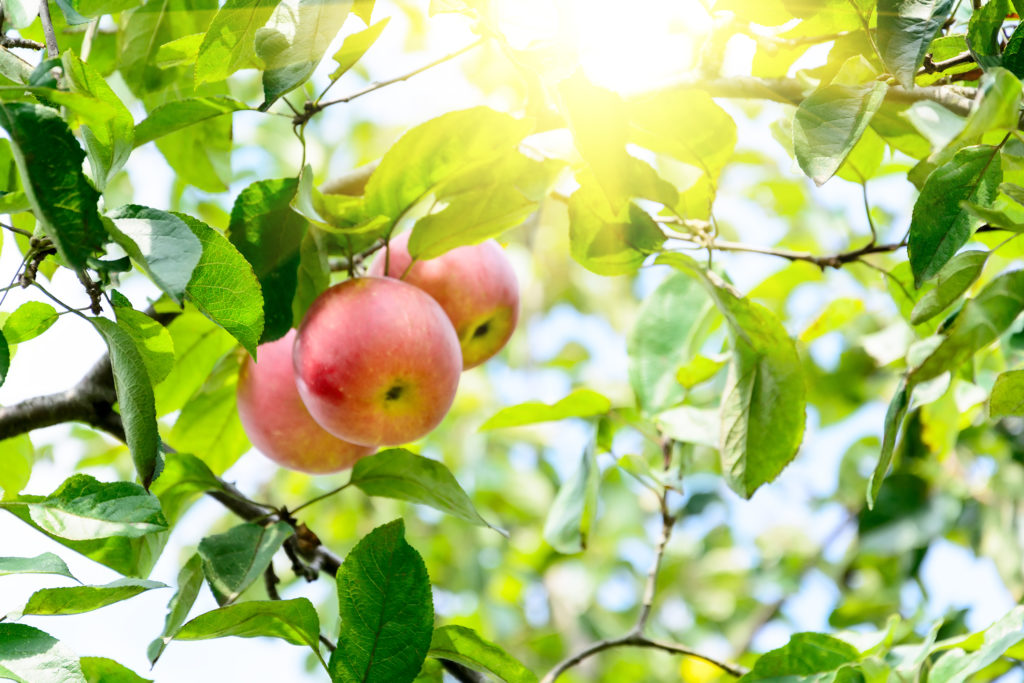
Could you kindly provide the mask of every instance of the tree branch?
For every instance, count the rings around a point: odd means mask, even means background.
[[[59,50],[57,45],[55,32],[49,9],[48,0],[40,0],[39,11],[39,15],[44,33],[47,53],[47,58],[55,58],[59,56]]]
[[[763,254],[783,258],[792,261],[804,261],[817,266],[823,270],[827,268],[833,268],[838,269],[849,263],[860,261],[864,256],[872,254],[893,252],[906,247],[906,242],[879,244],[869,243],[863,247],[831,255],[817,256],[812,253],[719,240],[704,241],[698,236],[681,235],[676,238],[702,247],[720,251],[742,252]]]

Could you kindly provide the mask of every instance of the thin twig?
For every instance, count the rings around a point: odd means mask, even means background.
[[[16,234],[31,238],[33,237],[33,232],[11,225],[0,222],[0,227]],[[40,44],[40,48],[42,47]]]
[[[19,48],[37,50],[43,50],[45,46],[42,44],[32,40],[24,38],[11,36],[5,34],[0,37],[0,47],[9,48]]]
[[[893,252],[906,247],[906,242],[893,243],[880,245],[870,244],[857,249],[826,256],[818,256],[811,253],[718,240],[702,243],[697,237],[680,236],[675,239],[696,244],[703,248],[710,248],[714,250],[725,251],[756,253],[774,256],[794,261],[804,261],[815,265],[822,269],[831,268],[839,269],[846,264],[862,260],[863,256],[879,253]]]
[[[40,0],[39,11],[39,15],[44,34],[47,53],[47,57],[52,59],[59,56],[59,50],[57,45],[55,32],[49,9],[48,0]]]
[[[975,62],[974,57],[970,51],[964,51],[958,55],[938,62],[932,61],[931,55],[926,55],[922,67],[918,70],[917,75],[922,75],[942,72],[953,67],[965,64],[970,64]]]
[[[871,233],[871,240],[870,245],[875,245],[877,241],[877,231],[871,213],[871,209],[867,189],[867,180],[866,177],[861,184],[862,188],[862,196],[866,219]]]
[[[315,503],[327,498],[340,492],[347,488],[351,482],[348,482],[323,494],[317,496],[301,504],[292,510],[291,513],[293,514]]]

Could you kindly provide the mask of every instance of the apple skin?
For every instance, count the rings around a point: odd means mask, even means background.
[[[501,246],[494,240],[488,240],[477,245],[458,247],[434,259],[418,260],[409,268],[412,261],[408,248],[410,233],[406,232],[390,240],[388,258],[381,252],[371,265],[369,272],[371,276],[384,276],[387,259],[387,276],[401,279],[422,289],[432,296],[446,312],[459,337],[464,369],[475,367],[498,353],[511,336],[517,324],[519,311],[519,288],[514,271]]]
[[[408,444],[431,431],[444,418],[454,399],[463,365],[457,336],[442,308],[425,292],[409,284],[389,278],[364,277],[347,280],[326,290],[313,303],[297,334],[293,355],[298,390],[311,415],[324,429],[347,441],[371,446]]]
[[[286,336],[278,340],[260,345],[257,350],[257,363],[248,355],[241,366],[237,388],[238,412],[246,433],[256,448],[269,458],[284,467],[314,474],[332,473],[352,467],[358,459],[374,452],[375,448],[350,443],[333,436],[316,423],[302,402],[295,381],[292,354],[296,330],[291,330]]]

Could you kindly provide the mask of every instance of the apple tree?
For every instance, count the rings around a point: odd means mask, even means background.
[[[488,0],[2,0],[0,22],[0,209],[4,234],[0,332],[0,677],[29,683],[193,680],[470,681],[956,681],[1020,680],[1024,650],[1024,350],[1024,137],[1021,122],[1024,34],[1021,0],[697,0],[636,3]],[[496,238],[515,267],[520,289],[519,326],[501,354],[462,375],[451,411],[425,438],[363,456],[344,472],[316,476],[280,468],[254,450],[238,416],[239,368],[301,324],[314,301],[332,285],[387,270],[394,237],[421,263]],[[350,328],[374,345],[372,319],[402,314],[385,301]],[[302,653],[272,672],[258,664],[262,652]]]

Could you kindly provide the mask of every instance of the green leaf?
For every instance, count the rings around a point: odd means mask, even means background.
[[[725,364],[727,356],[711,358],[698,354],[678,370],[675,376],[677,381],[684,387],[688,389],[703,383],[715,375]]]
[[[9,344],[1,330],[0,332],[0,387],[4,383],[9,372],[11,359],[11,352]],[[0,475],[0,489],[4,488],[2,475]],[[0,472],[5,468],[0,464]],[[1,461],[3,456],[0,456]]]
[[[155,108],[150,112],[148,117],[134,127],[134,146],[137,147],[179,130],[207,120],[237,111],[250,109],[247,105],[227,96],[213,96],[188,98],[173,101]]]
[[[109,106],[113,115],[104,118],[102,125],[84,125],[81,130],[94,178],[101,191],[126,163],[133,148],[134,121],[130,112],[95,68],[78,58],[73,51],[68,50],[61,55],[66,84],[72,92],[87,95]],[[131,7],[139,3],[135,0],[129,0]],[[113,13],[108,9],[100,13]]]
[[[878,461],[869,481],[867,493],[867,507],[872,508],[877,500],[883,481],[891,463],[898,433],[902,425],[908,409],[913,386],[902,380],[890,402],[885,416],[883,440]]]
[[[456,662],[478,671],[492,674],[509,683],[536,683],[537,677],[520,662],[493,643],[484,639],[472,629],[456,625],[448,625],[434,630],[428,656]]]
[[[118,326],[132,337],[144,363],[152,383],[156,384],[165,379],[172,369],[175,361],[173,343],[169,331],[160,323],[144,313],[133,309],[129,301],[116,290],[112,290],[112,300]]]
[[[224,533],[205,537],[199,544],[198,551],[203,560],[204,572],[218,604],[222,605],[234,602],[254,581],[261,577],[277,551],[286,539],[294,534],[294,529],[284,521],[265,527],[250,522],[236,526]]]
[[[330,658],[329,667],[332,681],[339,683],[381,683],[413,680],[419,671],[430,647],[434,617],[430,582],[422,557],[404,540],[404,522],[400,519],[377,528],[361,540],[346,557],[337,576],[337,589],[342,626],[337,648]]]
[[[1024,415],[1024,370],[1015,370],[1002,373],[998,375],[992,389],[989,401],[989,413],[991,418]]]
[[[824,335],[840,329],[859,316],[864,310],[864,304],[861,299],[844,297],[832,300],[826,307],[799,336],[799,340],[805,344],[810,343]]]
[[[181,183],[192,185],[203,191],[212,193],[225,192],[233,179],[231,160],[233,130],[231,117],[220,116],[193,123],[190,127],[165,134],[154,142],[176,174],[176,180]]]
[[[280,0],[227,0],[215,16],[200,47],[195,67],[196,85],[223,80],[240,68],[249,66],[255,56],[255,37],[258,29],[267,22]]]
[[[193,271],[185,291],[185,298],[210,320],[224,328],[233,336],[254,356],[264,325],[263,296],[260,284],[250,264],[226,237],[201,221],[185,214],[174,213],[192,232],[202,245],[202,254]]]
[[[956,648],[944,654],[934,662],[928,676],[929,680],[938,683],[963,683],[973,674],[980,671],[994,662],[1006,653],[1010,648],[1024,640],[1024,608],[1018,606],[983,632],[971,636],[963,643],[964,649]],[[968,653],[963,650],[969,645],[975,645],[974,651]]]
[[[216,477],[205,463],[194,455],[182,453],[168,453],[165,457],[165,465],[163,473],[153,484],[151,492],[159,498],[162,511],[171,526],[181,517],[190,504],[200,495],[207,492],[224,490],[224,483]]]
[[[956,254],[936,275],[934,288],[925,293],[914,306],[910,320],[914,325],[926,322],[946,309],[971,287],[980,276],[988,259],[989,252],[974,250],[970,250]]]
[[[249,601],[228,605],[200,615],[185,624],[174,636],[173,640],[200,640],[232,636],[245,637],[275,637],[296,645],[306,645],[318,652],[319,642],[319,616],[309,599],[299,598],[288,600]]]
[[[29,301],[20,306],[3,322],[3,334],[8,344],[19,344],[31,340],[44,332],[57,321],[58,316],[54,307],[46,302]]]
[[[655,423],[663,434],[681,443],[701,444],[713,448],[718,448],[720,439],[721,423],[719,410],[715,408],[699,408],[689,405],[681,405],[659,413],[655,418]]]
[[[0,557],[0,576],[15,574],[55,574],[77,580],[70,572],[66,564],[59,556],[47,552],[31,558],[13,557]]]
[[[410,130],[391,147],[369,179],[365,189],[365,217],[388,216],[390,228],[415,203],[440,183],[457,174],[471,173],[493,161],[513,152],[522,138],[529,133],[532,124],[485,107],[451,112],[430,120]]]
[[[174,343],[176,358],[175,365],[167,379],[154,388],[158,415],[162,416],[184,407],[189,398],[202,387],[207,378],[224,355],[236,347],[236,342],[227,332],[188,305],[184,312],[176,317],[167,327]]]
[[[916,286],[934,277],[968,240],[981,221],[961,206],[961,202],[968,201],[989,207],[995,198],[1002,176],[998,149],[990,146],[974,146],[959,150],[951,161],[939,167],[929,175],[914,206],[908,240],[908,254]]]
[[[133,8],[141,4],[141,0],[55,0],[68,18],[69,23],[86,23],[88,19],[107,14],[115,14],[124,10]]]
[[[331,81],[336,81],[362,58],[365,53],[376,41],[390,20],[390,16],[362,30],[346,36],[340,48],[332,57],[338,66],[329,76]]]
[[[87,683],[154,683],[149,679],[144,679],[126,667],[111,659],[98,657],[81,657],[80,662]]]
[[[215,0],[161,0],[157,2],[148,2],[140,7],[125,13],[119,21],[121,28],[118,43],[118,68],[131,91],[140,98],[149,93],[160,91],[186,79],[192,81],[192,73],[184,69],[164,69],[157,66],[155,58],[161,46],[182,37],[206,31],[219,3]]]
[[[684,273],[675,273],[666,278],[652,294],[644,299],[634,327],[626,341],[629,358],[629,377],[640,407],[648,414],[658,413],[682,400],[685,392],[676,380],[676,371],[695,356],[707,334],[714,307],[708,295],[693,278]]]
[[[793,123],[794,148],[797,160],[804,173],[820,186],[836,173],[867,128],[873,115],[881,106],[888,88],[887,84],[877,81],[869,85],[860,87],[834,84],[821,87],[800,103],[797,109]]]
[[[129,204],[118,208],[108,214],[116,228],[110,231],[114,239],[138,264],[152,279],[155,283],[177,303],[181,304],[192,274],[202,255],[202,244],[189,227],[179,218],[170,213],[142,206]]]
[[[169,443],[179,451],[190,452],[202,459],[215,474],[222,474],[245,452],[251,447],[238,415],[236,393],[240,356],[234,354],[224,357],[198,391],[191,396],[176,421],[168,437]]]
[[[635,203],[629,202],[619,213],[614,213],[603,192],[594,182],[584,177],[581,186],[569,199],[570,249],[574,259],[589,270],[600,275],[621,275],[635,273],[648,255],[660,249],[666,238],[652,218]]]
[[[104,318],[94,317],[89,320],[106,341],[113,371],[116,394],[128,445],[138,474],[146,489],[159,474],[161,463],[159,454],[161,446],[157,425],[153,388],[146,366],[131,334],[114,322]]]
[[[97,210],[99,194],[81,170],[85,154],[66,124],[53,109],[33,104],[0,102],[0,125],[7,130],[25,190],[39,224],[67,263],[74,268],[84,268],[88,257],[99,250],[106,240],[106,233]]]
[[[949,16],[953,6],[953,0],[879,0],[877,8],[878,15],[876,43],[887,68],[905,88],[913,88],[916,71],[921,65],[931,43]]]
[[[1024,30],[1020,30],[1022,25],[1018,24],[1007,43],[1002,55],[1002,65],[1019,79],[1024,77]]]
[[[779,679],[788,676],[809,676],[838,669],[845,664],[856,661],[860,658],[860,652],[853,646],[836,638],[820,633],[795,633],[785,646],[763,654],[756,662],[751,672],[741,679],[745,683],[761,680]]]
[[[1022,94],[1022,83],[1006,69],[995,68],[986,72],[980,81],[978,98],[961,130],[936,159],[937,163],[944,163],[952,157],[954,152],[964,146],[980,143],[985,134],[994,131],[1008,131],[1016,129]]]
[[[706,93],[699,90],[665,89],[652,95],[630,100],[627,105],[629,120],[628,139],[632,142],[700,169],[713,180],[717,180],[718,175],[732,155],[737,139],[736,125],[731,116],[726,112]],[[678,125],[683,119],[688,123],[684,126]]]
[[[156,588],[166,588],[165,584],[154,581],[135,579],[119,579],[105,585],[76,586],[61,588],[48,588],[39,590],[32,594],[24,606],[19,609],[17,618],[26,615],[63,615],[84,613],[131,598],[143,592]]]
[[[950,327],[946,330],[937,347],[919,364],[911,369],[907,380],[911,383],[920,383],[937,377],[945,372],[955,370],[980,350],[993,342],[1012,325],[1014,321],[1024,309],[1024,271],[1005,272],[991,281],[973,298],[967,301]]]
[[[974,58],[980,66],[987,68],[999,65],[1001,61],[998,37],[1000,29],[1006,18],[1009,8],[1008,0],[992,0],[972,12],[968,25],[966,37],[967,44]]]
[[[147,656],[153,666],[156,662],[167,645],[185,621],[201,589],[203,580],[202,559],[198,554],[193,554],[179,572],[177,582],[178,588],[168,604],[168,610],[162,635],[151,642],[147,649]]]
[[[292,303],[296,292],[301,243],[307,228],[305,219],[291,208],[290,204],[298,189],[298,179],[285,179],[258,181],[245,188],[236,200],[232,211],[228,236],[231,242],[252,266],[263,290],[265,323],[260,343],[273,341],[283,336],[292,326]]]
[[[56,639],[40,630],[23,624],[7,623],[0,623],[0,676],[13,679],[19,683],[86,683],[77,657],[65,646]]]
[[[579,467],[561,486],[552,503],[545,522],[543,533],[544,540],[557,551],[564,554],[575,554],[586,549],[588,536],[596,514],[600,475],[596,460],[595,446],[592,442],[584,450]]]
[[[476,525],[491,526],[479,515],[468,496],[444,464],[399,448],[393,448],[359,459],[353,467],[350,483],[368,495],[391,498],[426,505]]]
[[[480,427],[480,431],[527,425],[570,418],[591,417],[607,413],[612,408],[609,399],[599,393],[586,389],[578,389],[553,404],[548,404],[538,401],[532,401],[504,408],[497,412]]]
[[[28,483],[32,470],[35,458],[34,449],[28,434],[23,434],[0,441],[0,489],[4,489],[2,499],[8,499],[17,496]]]
[[[310,226],[300,245],[300,260],[297,275],[296,293],[292,303],[292,312],[293,320],[300,321],[304,319],[309,308],[319,295],[330,286],[330,268],[327,257],[327,249],[322,231]]]
[[[177,38],[159,46],[154,59],[157,66],[164,68],[194,65],[198,57],[198,53],[206,33],[194,33]],[[135,134],[138,135],[138,127]]]
[[[264,61],[263,85],[265,100],[260,109],[265,112],[272,103],[280,97],[308,80],[344,23],[352,4],[351,0],[282,0],[265,28],[259,29],[257,39],[257,53]],[[260,50],[261,46],[273,46],[268,50]],[[268,31],[272,38],[268,41]]]
[[[15,29],[23,29],[33,24],[38,14],[38,5],[30,0],[12,0],[4,4],[5,10],[5,24]]]

